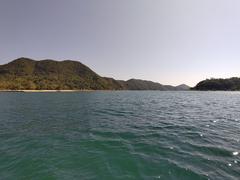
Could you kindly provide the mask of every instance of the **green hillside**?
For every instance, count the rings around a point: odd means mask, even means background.
[[[69,89],[93,89],[93,90],[97,89],[101,90],[106,89],[121,89],[121,87],[118,83],[113,80],[106,79],[101,77],[86,66],[76,61],[72,61],[68,60],[59,62],[59,61],[48,60],[36,61],[26,58],[20,58],[5,65],[0,65],[0,89],[23,90],[38,90],[45,89],[49,90],[62,89],[62,90]]]
[[[37,61],[27,58],[19,58],[9,63],[4,65],[0,65],[0,90],[85,90],[83,89],[92,90],[186,90],[188,89],[186,85],[182,88],[184,86],[179,86],[175,87],[171,86],[165,86],[155,82],[133,79],[126,81],[116,80],[112,78],[102,77],[97,74],[89,68],[83,64],[77,61],[73,61],[69,60],[62,61],[46,60]]]

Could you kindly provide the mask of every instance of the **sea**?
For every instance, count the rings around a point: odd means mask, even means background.
[[[94,179],[105,180],[136,180],[155,180],[240,180],[240,92],[216,92],[180,91],[94,91],[90,92],[31,93],[0,92],[0,180],[90,180]]]

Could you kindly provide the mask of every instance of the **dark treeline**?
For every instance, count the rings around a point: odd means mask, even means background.
[[[240,78],[234,77],[233,78],[225,79],[207,79],[198,83],[193,89],[196,90],[215,90],[232,91],[236,91],[240,90]]]

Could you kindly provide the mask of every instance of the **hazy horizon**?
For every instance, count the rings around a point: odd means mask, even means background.
[[[45,59],[63,60],[65,59],[78,60],[89,67],[100,75],[125,80],[133,78],[149,80],[163,84],[176,85],[184,83],[191,86],[207,78],[220,78],[239,77],[240,55],[238,48],[240,41],[239,33],[240,29],[240,13],[238,9],[240,2],[233,0],[194,0],[163,0],[159,1],[155,0],[118,0],[114,1],[108,0],[99,1],[95,0],[67,0],[44,0],[40,1],[22,0],[2,0],[0,4],[0,21],[1,25],[0,34],[1,45],[0,65],[20,57],[26,57],[38,60]]]

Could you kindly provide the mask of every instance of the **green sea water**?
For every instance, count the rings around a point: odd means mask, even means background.
[[[130,179],[191,180],[240,180],[240,174],[240,123],[240,92],[172,92],[150,91],[121,91],[105,92],[97,91],[95,92],[65,93],[0,93],[0,179],[7,180],[52,180],[119,179],[125,180]]]

